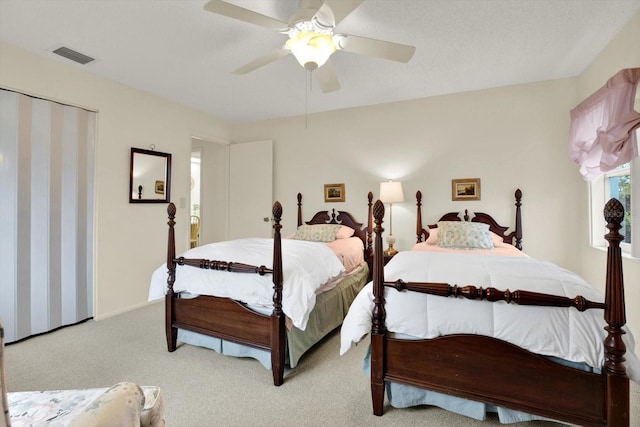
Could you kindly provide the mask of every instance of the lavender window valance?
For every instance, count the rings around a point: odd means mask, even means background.
[[[580,172],[585,180],[591,180],[605,172],[610,171],[638,156],[638,149],[635,129],[640,127],[640,113],[634,110],[634,100],[637,87],[640,80],[640,68],[623,69],[609,79],[605,85],[586,99],[571,111],[571,122],[568,151],[570,159],[577,163],[580,167]]]

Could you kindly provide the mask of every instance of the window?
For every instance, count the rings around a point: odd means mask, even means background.
[[[631,163],[627,163],[620,166],[613,171],[604,174],[605,200],[615,198],[621,202],[625,210],[625,214],[623,222],[621,223],[622,227],[619,231],[624,238],[621,243],[629,246],[631,243],[631,174],[630,167]]]
[[[633,182],[640,182],[640,156],[628,163],[624,164],[612,171],[606,173],[592,181],[590,186],[591,198],[591,217],[592,231],[591,242],[593,246],[602,247],[608,246],[608,242],[603,238],[607,231],[603,223],[603,206],[610,198],[617,198],[625,208],[625,215],[619,231],[624,238],[621,244],[622,251],[634,257],[640,258],[640,222],[637,214],[640,210],[640,188],[633,189]],[[640,187],[640,183],[635,186]],[[632,212],[636,212],[635,217]]]
[[[640,157],[636,157],[628,163],[621,165],[614,170],[610,171],[591,181],[590,186],[591,224],[591,245],[598,247],[605,247],[609,244],[603,237],[608,231],[603,225],[603,206],[611,198],[617,198],[625,208],[625,216],[619,231],[624,238],[621,244],[621,250],[635,258],[640,258]],[[638,85],[635,92],[634,111],[640,111],[640,85]],[[636,139],[640,142],[640,128],[635,128]]]

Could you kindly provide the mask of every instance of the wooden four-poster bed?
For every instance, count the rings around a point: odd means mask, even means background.
[[[366,261],[354,268],[352,273],[342,276],[323,292],[317,291],[313,299],[316,304],[321,303],[322,308],[308,314],[308,324],[313,326],[311,332],[292,326],[283,303],[283,290],[286,286],[286,255],[282,247],[295,247],[293,239],[284,239],[281,234],[282,205],[276,201],[273,206],[273,238],[267,250],[272,253],[272,266],[255,265],[229,260],[224,261],[201,258],[189,258],[188,253],[202,254],[208,245],[190,250],[185,257],[175,255],[175,205],[170,203],[167,210],[169,221],[166,270],[161,266],[159,277],[166,277],[165,315],[167,347],[170,352],[176,351],[179,330],[195,333],[252,349],[263,350],[269,353],[274,385],[280,386],[283,382],[285,364],[290,363],[292,345],[290,341],[295,340],[296,359],[328,333],[340,325],[351,302],[370,276]],[[272,277],[273,292],[271,307],[256,307],[233,298],[209,295],[198,292],[186,293],[178,290],[177,273],[186,274],[184,268],[210,270],[206,272],[196,270],[196,274],[225,274],[224,280],[233,280],[243,275]],[[303,224],[312,226],[333,224],[352,229],[353,237],[344,239],[344,241],[358,240],[361,261],[371,259],[371,218],[366,226],[356,220],[350,212],[333,210],[317,212],[309,221],[302,222],[302,196],[298,193],[298,231]],[[321,242],[300,242],[307,246],[316,245],[304,251],[331,251],[316,246],[326,244]],[[369,193],[368,200],[369,219],[371,215],[373,194]],[[179,289],[189,289],[190,284],[183,281]],[[295,253],[297,264],[302,253]],[[331,252],[329,257],[337,258]]]

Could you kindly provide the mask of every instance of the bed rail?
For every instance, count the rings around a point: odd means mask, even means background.
[[[269,274],[273,273],[273,270],[268,268],[263,265],[259,266],[234,262],[221,261],[217,260],[212,260],[200,258],[199,259],[180,257],[173,260],[176,264],[181,266],[185,265],[197,268],[238,273],[255,273],[261,275]]]
[[[521,290],[511,291],[507,290],[503,291],[492,287],[485,288],[468,285],[460,287],[456,285],[451,285],[447,283],[425,282],[404,282],[401,278],[393,282],[384,281],[384,286],[393,288],[399,291],[412,291],[439,296],[447,297],[451,296],[456,297],[462,297],[472,300],[485,300],[490,302],[503,301],[520,305],[548,306],[549,307],[573,307],[582,312],[588,309],[594,308],[605,309],[605,303],[593,302],[581,296],[571,298],[535,292]]]

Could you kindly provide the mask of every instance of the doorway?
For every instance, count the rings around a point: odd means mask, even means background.
[[[190,215],[199,216],[199,228],[195,242],[197,246],[228,239],[228,187],[229,175],[228,159],[229,155],[228,148],[228,143],[221,141],[192,137],[191,158],[191,177],[190,200],[189,205]]]
[[[192,148],[191,157],[191,166],[190,173],[191,177],[190,200],[190,249],[200,245],[200,239],[201,217],[200,210],[201,190],[201,161],[202,155],[200,148]]]

